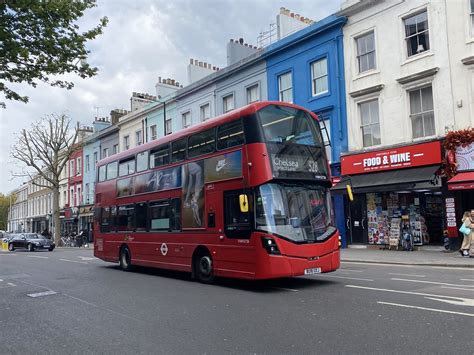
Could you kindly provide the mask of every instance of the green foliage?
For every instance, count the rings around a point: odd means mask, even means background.
[[[7,230],[8,224],[8,215],[10,204],[10,195],[5,195],[1,193],[0,194],[0,230]],[[15,195],[11,195],[11,204],[15,203]]]
[[[80,32],[77,22],[83,15],[85,10],[96,6],[94,0],[0,0],[0,90],[7,99],[28,102],[28,97],[20,94],[9,87],[6,83],[26,83],[36,88],[38,82],[45,82],[52,86],[70,89],[75,85],[71,82],[63,80],[51,79],[51,76],[69,73],[74,73],[83,78],[91,77],[97,74],[97,68],[89,65],[86,61],[89,51],[85,48],[86,43],[101,34],[108,21],[107,17],[102,18],[97,26],[85,32]]]

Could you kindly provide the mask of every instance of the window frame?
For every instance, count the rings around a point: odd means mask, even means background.
[[[235,109],[235,97],[234,93],[229,93],[227,94],[222,96],[223,109],[223,113],[226,113],[231,111]],[[227,104],[225,103],[230,102],[231,102],[232,106],[231,108],[228,108]],[[228,100],[231,99],[230,101]]]
[[[376,147],[382,145],[382,139],[380,119],[380,105],[378,97],[374,97],[357,103],[358,112],[359,116],[360,128],[362,136],[362,148],[369,148]],[[363,124],[362,109],[362,105],[367,104],[369,105],[374,102],[376,100],[377,114],[378,120],[376,124],[371,122],[367,124]],[[374,140],[372,132],[372,126],[378,125],[380,136],[380,142],[374,145]],[[372,145],[364,145],[364,128],[370,128],[371,134],[371,139]],[[372,119],[372,115],[370,115],[369,119]],[[370,105],[369,107],[370,110]]]
[[[137,172],[137,173],[145,171],[149,169],[149,152],[147,149],[146,151],[140,152],[136,154],[135,159],[135,165],[136,163],[135,172]],[[141,156],[146,155],[145,161],[146,163],[145,168],[142,168],[142,166],[139,170],[139,157],[143,157]]]
[[[171,142],[171,147],[170,151],[171,155],[171,163],[175,163],[185,161],[187,158],[187,149],[188,137],[185,137]],[[184,156],[182,159],[176,160],[174,159],[173,148],[173,144],[177,143],[179,142],[183,142],[185,143],[184,150]]]
[[[284,102],[293,103],[294,99],[293,86],[293,74],[291,70],[290,70],[277,75],[277,79],[278,97],[278,101]],[[291,80],[291,84],[289,87],[282,90],[281,81],[282,77],[286,76],[288,74]],[[283,93],[287,91],[291,92],[291,101],[284,101],[283,98]]]
[[[407,90],[409,115],[410,122],[411,134],[413,140],[417,140],[424,139],[436,136],[436,126],[435,107],[434,92],[432,83],[414,87]],[[431,110],[423,111],[423,100],[421,91],[427,88],[431,88],[431,92],[432,108]],[[414,92],[420,92],[420,105],[421,111],[416,113],[411,113],[411,99],[410,95]],[[419,116],[421,116],[423,127],[423,136],[414,137],[413,124],[413,119]],[[424,115],[431,112],[432,113],[433,127],[434,134],[426,135],[425,128]]]
[[[165,121],[165,136],[168,135],[172,134],[172,118],[167,118]],[[169,124],[169,128],[168,126]]]
[[[329,92],[329,61],[327,56],[323,56],[311,62],[310,66],[311,70],[311,89],[312,97],[314,97],[326,94]],[[317,76],[315,74],[315,64],[323,61],[327,62],[326,63],[326,74],[321,75]],[[317,92],[316,91],[316,85],[317,81],[322,79],[325,78],[326,80],[326,84],[327,88],[325,91]]]
[[[364,74],[371,71],[376,70],[377,70],[377,57],[376,38],[375,29],[371,29],[371,30],[365,32],[354,37],[356,53],[356,59],[358,70],[358,74]],[[368,35],[372,35],[373,39],[373,50],[362,53],[359,53],[359,40],[365,37],[370,36]],[[363,71],[361,71],[361,57],[365,57],[370,55],[373,54],[374,60],[373,59],[374,64],[374,68],[369,68]]]
[[[261,98],[260,91],[260,83],[258,82],[256,83],[254,83],[246,87],[246,92],[247,104],[251,104],[255,102],[260,102]],[[249,95],[250,93],[253,88],[256,88],[256,99],[252,101],[250,100]]]
[[[120,160],[118,163],[118,177],[123,177],[134,174],[136,171],[136,161],[135,156],[130,156]],[[127,164],[128,169],[128,172],[124,175],[121,174],[121,165],[125,163],[131,162],[132,161],[133,161],[133,165]],[[130,166],[133,166],[134,171],[130,172]]]
[[[136,146],[139,146],[143,144],[143,133],[142,129],[139,129],[135,131],[135,134]]]
[[[150,169],[152,169],[163,166],[169,165],[171,160],[171,148],[169,143],[167,143],[154,148],[152,148],[149,152],[149,165]],[[167,162],[159,165],[155,165],[154,153],[164,150],[165,146],[166,147],[168,152],[167,157],[168,157]],[[151,164],[151,160],[153,157],[153,164]]]
[[[114,162],[109,163],[104,166],[108,167],[106,169],[106,181],[109,180],[116,179],[118,176],[118,161],[114,161]],[[109,166],[111,166],[115,164],[116,166],[116,171],[114,176],[113,177],[109,177]]]
[[[424,7],[406,15],[402,17],[403,30],[404,36],[405,48],[406,58],[409,59],[427,52],[430,52],[432,45],[430,35],[430,23],[428,11],[428,7]],[[413,34],[407,35],[406,21],[415,17],[426,12],[426,18],[427,26],[425,30],[418,32],[418,22],[416,22],[416,28],[417,32]],[[428,43],[428,48],[425,48],[423,51],[419,52],[418,51],[410,55],[409,52],[409,41],[412,37],[423,35],[421,34],[427,33]],[[418,47],[420,45],[417,38]]]
[[[124,151],[125,150],[131,149],[130,148],[130,135],[125,135],[123,138]]]
[[[151,125],[150,128],[150,137],[151,141],[156,140],[157,138],[157,125]]]
[[[200,106],[200,121],[203,122],[209,119],[210,119],[211,115],[211,110],[210,112],[211,107],[209,102],[201,105]],[[208,108],[209,116],[206,117],[205,112],[205,110],[202,110],[206,107]],[[204,111],[204,116],[203,114]]]
[[[190,127],[192,124],[191,110],[189,110],[181,113],[182,123],[182,129]],[[187,121],[189,118],[189,124]]]
[[[148,202],[147,211],[147,219],[146,217],[148,231],[154,231],[152,232],[161,231],[167,231],[167,232],[171,231],[171,206],[170,199],[164,199],[162,200],[153,200]],[[168,223],[168,227],[166,228],[152,228],[152,220],[151,215],[152,217],[151,209],[154,208],[156,208],[165,207],[167,208]]]

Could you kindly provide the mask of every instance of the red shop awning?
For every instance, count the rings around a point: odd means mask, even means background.
[[[465,172],[459,173],[452,178],[448,181],[448,189],[451,190],[461,190],[474,189],[474,171],[470,172]]]

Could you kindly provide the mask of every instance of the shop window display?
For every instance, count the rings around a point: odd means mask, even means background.
[[[444,222],[441,196],[410,192],[404,193],[397,193],[393,192],[389,193],[370,193],[366,194],[367,205],[368,237],[369,244],[374,244],[388,246],[409,246],[407,250],[411,250],[413,245],[419,245],[442,242],[443,232],[443,222]]]

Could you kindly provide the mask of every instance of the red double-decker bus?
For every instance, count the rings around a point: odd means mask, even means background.
[[[194,277],[203,282],[212,282],[215,276],[255,279],[264,279],[312,274],[334,271],[340,266],[340,237],[335,225],[329,190],[331,183],[329,167],[317,117],[301,107],[281,102],[259,102],[242,108],[102,160],[98,164],[98,178],[96,188],[94,256],[106,261],[118,262],[123,270],[128,270],[134,265],[191,272]]]

